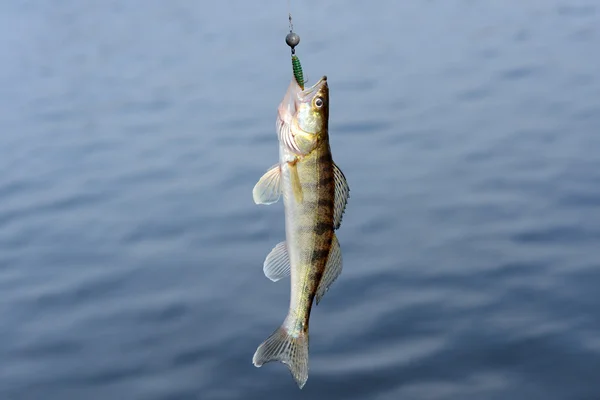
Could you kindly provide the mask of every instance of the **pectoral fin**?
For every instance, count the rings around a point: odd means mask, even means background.
[[[323,276],[317,290],[315,297],[317,306],[333,282],[338,278],[342,271],[342,258],[340,246],[336,236],[334,234],[328,259]]]
[[[290,167],[291,175],[291,183],[293,191],[294,197],[297,203],[301,203],[303,199],[303,193],[298,172],[297,167],[295,162],[293,163],[288,163]]]
[[[281,172],[280,165],[276,164],[269,169],[259,180],[253,189],[253,198],[255,203],[267,205],[277,202],[281,194]]]
[[[334,202],[334,229],[338,229],[341,224],[343,215],[349,198],[349,194],[350,190],[344,175],[337,165],[334,162],[333,166],[334,174],[335,189]]]
[[[284,241],[277,244],[266,257],[263,266],[263,270],[266,277],[275,282],[290,275],[290,268],[291,270],[289,255],[287,249],[286,241]]]

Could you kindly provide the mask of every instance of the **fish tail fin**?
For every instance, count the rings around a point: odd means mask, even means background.
[[[253,357],[253,363],[256,367],[260,367],[264,364],[273,361],[280,361],[287,366],[300,389],[302,389],[308,378],[308,355],[309,353],[308,332],[301,332],[297,335],[291,335],[286,328],[285,325],[281,326],[258,347]]]

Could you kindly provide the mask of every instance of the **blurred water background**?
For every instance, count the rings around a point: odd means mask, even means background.
[[[257,370],[250,361],[257,345],[281,323],[288,307],[289,283],[271,283],[262,273],[263,258],[284,236],[283,205],[255,206],[251,194],[253,185],[278,156],[274,115],[291,77],[286,1],[165,1],[3,1],[0,5],[0,399],[43,399],[453,399],[600,400],[600,4],[592,0],[395,1],[291,0],[295,29],[303,40],[297,49],[310,83],[327,74],[331,90],[330,131],[334,159],[347,176],[352,194],[339,235],[344,258],[344,272],[311,316],[310,380],[300,392],[283,364],[271,363]]]

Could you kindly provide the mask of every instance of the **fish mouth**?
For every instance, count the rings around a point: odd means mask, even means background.
[[[319,92],[323,88],[327,85],[327,76],[323,75],[315,84],[298,93],[297,95],[299,102],[307,102]]]
[[[306,93],[308,94],[320,89],[323,86],[327,84],[327,77],[328,76],[324,75],[313,85],[311,87],[307,88],[303,91],[302,90],[302,94]]]

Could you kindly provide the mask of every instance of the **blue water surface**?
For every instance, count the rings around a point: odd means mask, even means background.
[[[250,361],[257,346],[283,321],[289,302],[289,283],[272,283],[262,275],[263,258],[284,236],[283,205],[257,206],[252,202],[252,186],[278,158],[274,114],[292,75],[286,43],[288,7],[286,1],[167,1],[1,1],[0,5],[0,400],[129,399],[329,399],[393,400],[402,399],[494,399],[598,400],[600,392],[600,3],[591,0],[303,1],[291,0],[295,28],[302,38],[298,51],[310,83],[327,74],[331,91],[330,132],[333,157],[348,179],[352,194],[339,236],[345,269],[311,317],[310,378],[301,392],[283,364],[270,363],[257,370]]]

